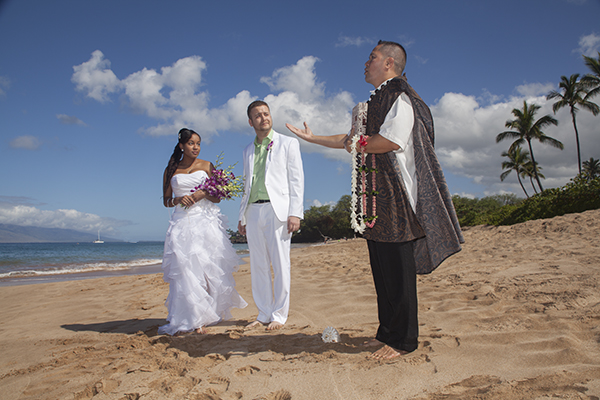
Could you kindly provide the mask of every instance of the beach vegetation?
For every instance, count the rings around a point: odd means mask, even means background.
[[[543,129],[550,125],[557,125],[558,121],[550,115],[546,115],[536,120],[535,115],[541,106],[534,104],[528,104],[524,100],[522,109],[514,108],[512,112],[516,119],[506,121],[505,126],[513,130],[503,131],[496,136],[497,143],[506,139],[515,139],[509,148],[508,153],[514,151],[517,147],[527,143],[531,160],[533,165],[537,165],[534,155],[531,141],[536,140],[543,144],[548,144],[562,150],[564,147],[561,142],[544,134]],[[541,183],[539,175],[536,168],[532,170],[535,179],[538,184],[540,191],[544,190]]]
[[[600,177],[600,160],[592,158],[588,160],[583,162],[583,166],[582,177],[584,179],[592,179]]]
[[[461,226],[485,225],[511,225],[532,220],[548,218],[600,208],[600,176],[592,177],[583,173],[574,178],[564,186],[545,190],[526,199],[513,199],[505,204],[500,206],[496,196],[492,196],[479,199],[468,199],[458,196],[453,196],[453,201]]]
[[[311,206],[304,214],[304,218],[301,222],[300,230],[293,235],[292,242],[322,242],[335,239],[350,238],[356,236],[350,224],[351,204],[351,195],[343,195],[336,204],[332,205]]]
[[[533,189],[534,193],[538,194],[538,192],[533,182],[533,178],[536,173],[538,175],[540,179],[545,179],[545,177],[541,172],[542,167],[541,167],[536,163],[534,168],[533,162],[531,161],[530,161],[525,164],[523,169],[521,172],[521,177],[524,178],[529,178],[529,180]],[[535,168],[535,174],[533,170],[533,169]]]
[[[530,198],[520,178],[526,175],[531,176],[533,172],[533,168],[527,170],[526,166],[531,162],[528,151],[522,149],[521,146],[517,146],[502,153],[502,157],[508,157],[507,161],[502,162],[502,169],[505,170],[500,176],[501,182],[513,171],[515,171],[519,183],[527,198]]]
[[[561,76],[561,81],[559,84],[559,91],[553,90],[547,95],[547,99],[558,99],[553,105],[553,109],[554,115],[560,109],[564,107],[568,107],[572,118],[572,122],[575,134],[579,173],[581,174],[582,168],[580,145],[579,134],[576,121],[576,115],[580,108],[591,112],[595,117],[600,111],[600,107],[588,99],[588,92],[591,87],[591,84],[582,83],[579,79],[579,74],[573,74],[568,78],[565,76]]]
[[[585,87],[588,92],[585,98],[585,100],[592,98],[600,93],[600,50],[597,58],[583,56],[585,64],[591,72],[582,77],[581,82]]]

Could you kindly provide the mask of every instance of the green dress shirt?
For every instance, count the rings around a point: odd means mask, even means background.
[[[273,137],[273,130],[271,130],[267,136],[259,144],[258,137],[255,138],[254,145],[255,145],[254,162],[251,191],[249,198],[249,204],[253,203],[259,200],[270,200],[265,185],[265,178],[266,162],[269,149],[269,145],[272,141]]]

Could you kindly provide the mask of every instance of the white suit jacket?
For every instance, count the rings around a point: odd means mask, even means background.
[[[277,217],[281,222],[285,222],[289,216],[295,216],[303,219],[304,176],[299,142],[297,139],[283,135],[273,131],[273,145],[267,155],[265,170],[265,185],[272,206]],[[243,150],[244,180],[244,192],[241,202],[239,220],[242,225],[246,225],[246,212],[251,189],[253,173],[255,148],[254,141]]]

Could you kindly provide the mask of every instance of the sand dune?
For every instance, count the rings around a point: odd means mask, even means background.
[[[286,328],[280,331],[244,330],[243,326],[255,318],[257,312],[251,297],[249,267],[245,264],[236,275],[239,291],[250,304],[245,310],[234,310],[234,319],[208,328],[209,334],[172,337],[157,335],[157,327],[165,322],[166,310],[163,304],[169,289],[160,275],[128,276],[0,288],[0,398],[5,399],[356,399],[598,399],[600,395],[600,211],[596,210],[506,227],[480,226],[466,229],[464,250],[446,261],[432,274],[419,277],[420,349],[404,357],[384,362],[367,359],[370,350],[360,344],[374,335],[377,327],[376,306],[365,241],[358,239],[293,250],[291,312]],[[323,343],[320,336],[326,326],[333,326],[341,333],[342,343]]]

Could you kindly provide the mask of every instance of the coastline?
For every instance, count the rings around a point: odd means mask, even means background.
[[[292,250],[292,283],[290,317],[282,330],[269,332],[261,328],[246,330],[245,325],[255,319],[258,311],[252,301],[249,265],[244,263],[235,274],[238,291],[250,305],[243,310],[233,309],[233,319],[206,328],[209,334],[173,337],[156,334],[159,326],[165,323],[168,286],[159,274],[119,276],[0,288],[0,353],[0,389],[3,399],[194,399],[306,399],[310,398],[439,400],[444,399],[543,399],[550,398],[597,399],[600,395],[600,293],[600,245],[600,210],[507,226],[479,226],[466,229],[464,248],[430,274],[418,277],[420,336],[417,351],[385,362],[367,359],[373,349],[361,345],[377,332],[377,308],[365,240],[357,239]],[[341,343],[323,343],[320,335],[328,325],[339,330]]]
[[[117,268],[101,268],[88,271],[74,272],[67,270],[63,270],[45,274],[16,274],[16,276],[0,276],[0,287],[58,282],[62,282],[72,280],[79,280],[101,278],[118,276],[141,275],[160,273],[162,274],[161,263],[159,259],[157,262],[140,266],[133,264],[134,265]],[[292,243],[292,249],[324,245],[322,243]],[[248,262],[249,253],[247,249],[238,250],[238,254],[244,262]],[[47,245],[51,245],[54,243],[41,243]],[[78,245],[80,243],[72,243]]]

